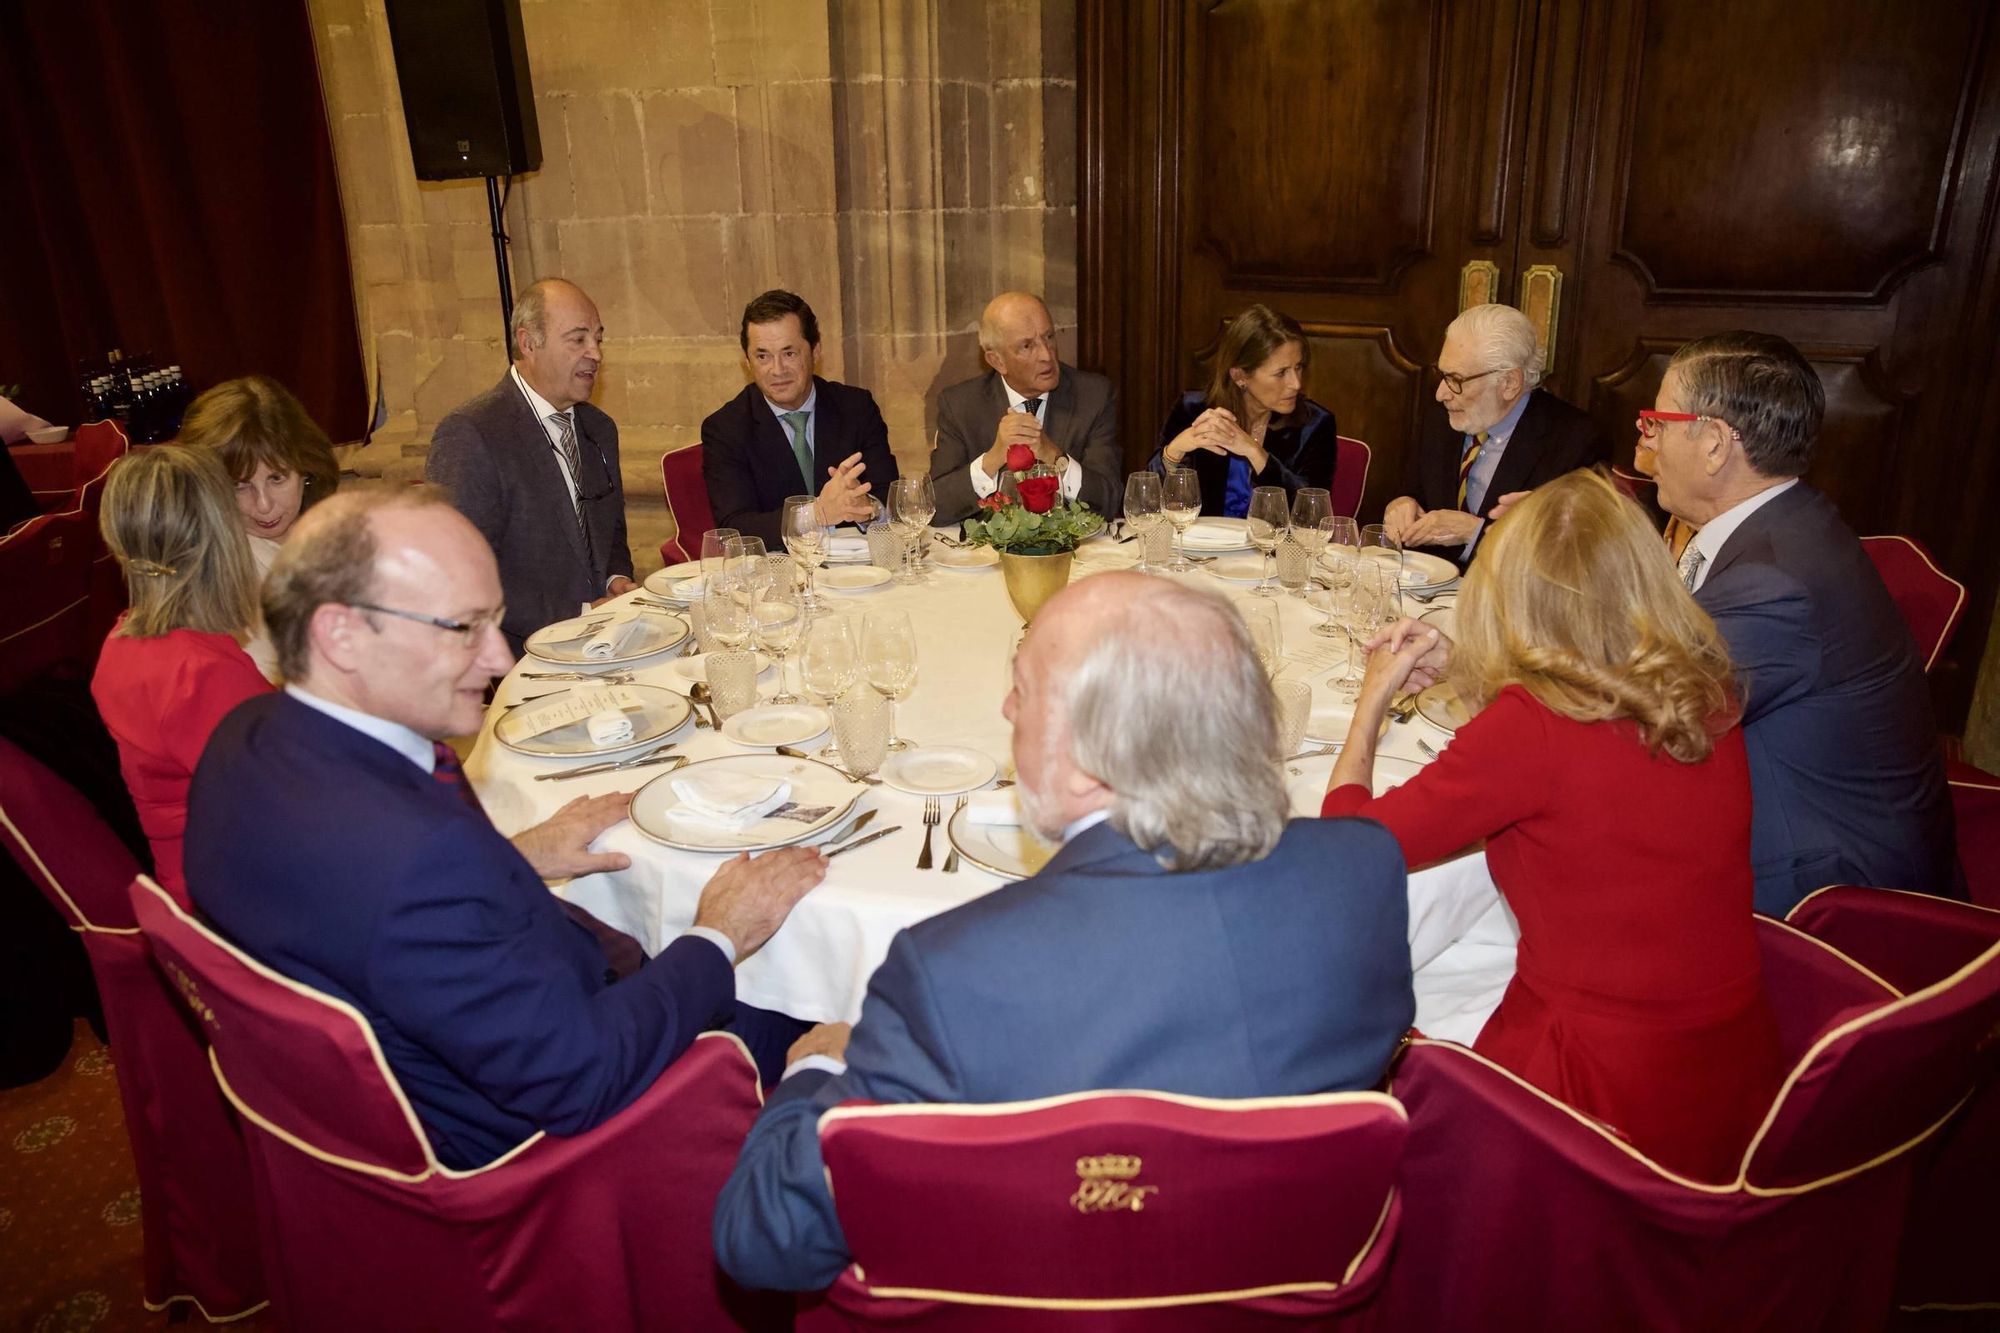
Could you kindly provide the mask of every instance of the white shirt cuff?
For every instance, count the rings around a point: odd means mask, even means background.
[[[710,928],[693,926],[684,931],[683,936],[691,936],[707,940],[721,950],[733,968],[736,961],[736,955],[733,943],[724,933]]]
[[[969,467],[970,482],[975,496],[982,499],[994,494],[998,487],[998,477],[988,476],[980,463],[979,458],[975,457]]]
[[[1077,459],[1072,456],[1065,459],[1065,467],[1060,480],[1060,495],[1066,501],[1074,501],[1080,492],[1085,473]],[[983,499],[993,494],[998,489],[999,479],[986,474],[977,458],[969,466],[970,481],[975,496]]]
[[[781,1080],[804,1070],[822,1070],[836,1076],[844,1074],[847,1067],[845,1062],[832,1056],[823,1054],[811,1054],[802,1057],[786,1067],[781,1076]]]

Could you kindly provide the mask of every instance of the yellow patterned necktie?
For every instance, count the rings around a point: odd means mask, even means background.
[[[1488,432],[1480,431],[1475,434],[1473,443],[1463,454],[1459,468],[1456,504],[1457,509],[1463,510],[1466,505],[1469,474],[1488,439]]]

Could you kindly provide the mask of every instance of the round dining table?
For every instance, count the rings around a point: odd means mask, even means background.
[[[899,830],[831,861],[825,880],[798,903],[776,936],[737,967],[737,994],[743,1001],[811,1021],[858,1020],[871,975],[899,930],[1005,886],[1008,881],[965,860],[945,873],[950,846],[944,822],[931,831],[934,869],[916,868],[925,835],[923,798],[883,784],[871,786],[855,810],[877,812],[863,833]],[[995,759],[1001,776],[1012,777],[1010,727],[1002,715],[1011,654],[1023,631],[997,567],[976,569],[928,568],[923,581],[845,593],[821,587],[819,612],[861,617],[877,608],[907,610],[918,642],[919,683],[898,707],[896,730],[913,745],[971,746]],[[1417,999],[1417,1027],[1428,1035],[1471,1043],[1513,975],[1518,928],[1492,883],[1483,851],[1476,848],[1409,873],[1409,939]],[[628,854],[630,868],[568,880],[553,890],[656,953],[692,923],[701,891],[723,857],[668,848],[626,821],[603,833],[593,848]],[[535,779],[589,760],[526,755],[499,744],[492,730],[510,703],[563,687],[522,674],[565,669],[529,656],[498,685],[484,728],[464,766],[495,825],[508,835],[544,820],[576,796],[634,789],[672,776],[665,765],[560,780]],[[1340,702],[1334,683],[1345,666],[1345,639],[1314,634],[1326,613],[1297,596],[1253,597],[1248,584],[1225,581],[1204,568],[1177,577],[1227,593],[1240,604],[1278,605],[1285,660],[1275,678],[1309,681],[1316,708]],[[1420,764],[1450,743],[1450,735],[1418,716],[1389,726],[1379,754]],[[1105,535],[1085,543],[1076,554],[1072,580],[1136,564],[1139,545]],[[696,723],[691,715],[670,738],[690,760],[757,752]],[[641,683],[688,690],[670,650],[619,666]],[[1299,762],[1292,777],[1295,816],[1318,813]],[[775,670],[759,681],[764,696],[778,692]],[[798,692],[796,657],[785,669],[794,693]],[[830,741],[824,736],[799,747],[812,752]],[[1329,889],[1338,889],[1339,868],[1328,868]],[[941,810],[947,822],[956,800],[946,797]]]

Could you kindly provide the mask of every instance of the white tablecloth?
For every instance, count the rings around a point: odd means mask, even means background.
[[[922,840],[922,800],[881,785],[858,808],[878,809],[868,833],[899,824],[903,831],[833,861],[826,880],[798,905],[776,937],[737,969],[737,995],[746,1002],[817,1022],[858,1018],[869,977],[899,929],[1000,887],[1001,880],[966,863],[954,874],[913,869]],[[899,708],[898,731],[914,743],[969,745],[991,754],[1011,774],[1010,727],[1001,715],[1008,657],[1021,629],[997,569],[963,573],[934,568],[923,585],[887,587],[859,594],[820,593],[830,607],[857,616],[875,607],[908,609],[919,638],[920,677],[917,689]],[[1469,1042],[1492,1010],[1512,973],[1517,930],[1493,886],[1482,852],[1474,852],[1414,872],[1410,878],[1410,941],[1418,995],[1417,1025],[1429,1034]],[[720,858],[665,849],[625,823],[607,832],[595,846],[631,855],[630,869],[572,880],[558,891],[656,952],[691,923],[699,894]],[[575,796],[637,788],[660,771],[643,769],[556,782],[533,782],[532,775],[584,762],[525,757],[495,743],[490,731],[502,705],[559,685],[519,678],[522,671],[561,669],[527,658],[500,687],[488,723],[465,767],[495,824],[509,834],[540,821]],[[1327,675],[1340,661],[1338,642],[1309,633],[1321,614],[1289,596],[1280,600],[1287,664],[1279,677],[1311,681],[1317,703],[1335,701]],[[1450,738],[1419,719],[1391,726],[1380,753],[1422,762],[1419,738],[1440,749]],[[1137,546],[1098,539],[1079,551],[1074,577],[1133,564]],[[690,720],[679,732],[680,751],[698,759],[743,750]],[[672,685],[669,654],[633,665],[643,683]],[[1185,576],[1251,601],[1245,588],[1199,573]],[[950,846],[942,825],[933,836],[935,863],[942,867]],[[796,663],[787,668],[796,692]]]

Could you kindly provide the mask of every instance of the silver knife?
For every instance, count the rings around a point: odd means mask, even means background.
[[[901,826],[890,826],[890,827],[826,851],[825,855],[830,858],[866,845],[900,831]]]
[[[853,819],[833,837],[825,839],[822,845],[828,846],[840,843],[860,832],[876,816],[877,810],[867,810]]]

